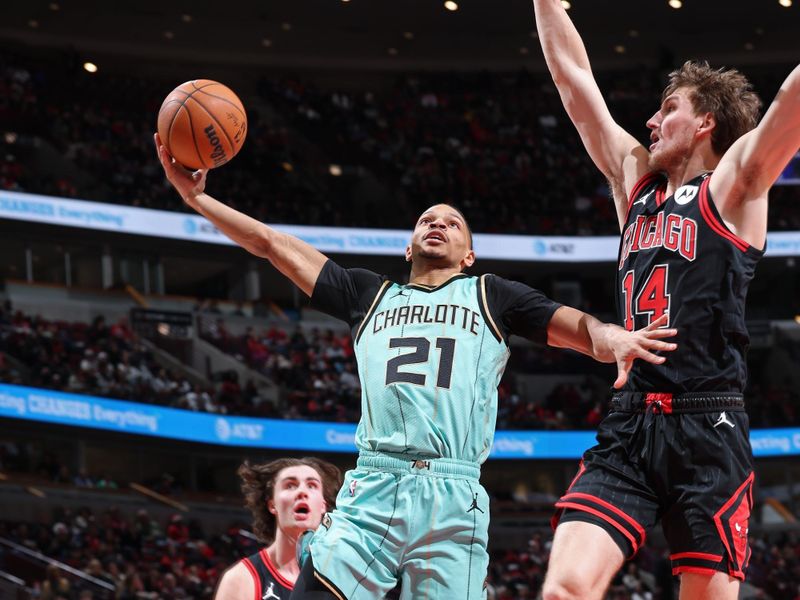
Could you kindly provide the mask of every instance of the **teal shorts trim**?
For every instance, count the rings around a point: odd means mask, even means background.
[[[388,453],[368,452],[362,451],[357,460],[357,469],[368,471],[380,471],[396,473],[470,480],[478,482],[480,477],[480,466],[474,463],[445,458],[427,459],[415,459],[400,455]]]
[[[477,478],[481,469],[474,464],[438,459],[411,460],[397,456],[361,453],[356,469],[348,472],[337,500],[337,509],[325,516],[310,545],[316,571],[343,593],[348,600],[372,600],[383,597],[401,581],[401,599],[479,600],[486,597],[484,586],[488,565],[489,498]]]

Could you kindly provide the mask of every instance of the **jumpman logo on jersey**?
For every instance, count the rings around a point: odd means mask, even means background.
[[[478,506],[477,499],[478,495],[477,492],[474,496],[472,503],[470,507],[467,511],[468,512],[472,512],[473,510],[477,510],[482,513],[484,513],[484,511]]]
[[[270,582],[269,587],[262,596],[262,600],[268,600],[272,598],[280,600],[280,596],[274,593],[274,582]]]
[[[407,291],[402,289],[392,296],[392,298],[394,298],[398,296],[406,296],[411,294],[409,294],[404,293]]]
[[[730,419],[725,411],[722,411],[717,421],[713,426],[715,428],[723,424],[728,424],[731,428],[735,428],[735,425]]]
[[[633,205],[640,204],[646,204],[646,202],[648,198],[654,191],[655,190],[651,190],[641,198],[633,203]]]

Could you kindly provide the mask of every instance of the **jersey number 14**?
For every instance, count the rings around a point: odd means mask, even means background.
[[[633,294],[635,289],[634,272],[633,270],[627,272],[622,280],[622,290],[625,314],[624,319],[624,327],[630,331],[635,329],[634,314],[639,315],[644,314],[648,316],[648,325],[652,322],[668,312],[670,304],[670,296],[667,291],[668,277],[668,265],[663,264],[654,266],[640,291],[634,299]],[[669,323],[664,326],[668,327]]]

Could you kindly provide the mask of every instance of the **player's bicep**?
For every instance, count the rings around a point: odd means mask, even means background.
[[[268,242],[263,245],[267,250],[259,255],[267,259],[283,274],[287,277],[307,295],[311,296],[319,276],[328,258],[308,243],[294,236],[276,231],[268,227],[264,228]]]
[[[311,306],[325,313],[343,320],[351,325],[355,325],[367,310],[381,287],[385,278],[365,269],[345,269],[331,260],[327,260],[320,272],[311,295]]]
[[[541,292],[522,283],[508,280],[495,276],[487,276],[487,293],[490,302],[491,312],[495,315],[505,337],[514,334],[521,336],[536,342],[546,342],[548,325],[553,315],[561,305],[551,300]]]

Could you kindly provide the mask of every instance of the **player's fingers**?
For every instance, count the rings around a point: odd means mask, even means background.
[[[666,312],[655,320],[650,323],[650,324],[644,329],[648,331],[652,330],[657,329],[666,325],[667,325],[669,316]]]
[[[672,337],[678,334],[677,329],[655,329],[657,330],[648,331],[644,332],[645,337],[649,339],[658,339]]]
[[[642,348],[639,348],[636,353],[636,358],[638,358],[654,364],[660,364],[665,362],[666,358],[662,356],[659,356]]]
[[[614,389],[619,389],[623,387],[627,381],[628,377],[628,373],[631,365],[630,361],[618,360],[617,365],[618,372],[617,373],[617,377],[613,385]]]
[[[192,179],[195,181],[199,181],[203,179],[206,175],[208,170],[206,169],[198,169],[192,173]]]
[[[160,143],[160,139],[156,133],[154,139],[159,160],[166,171],[167,169],[168,173],[173,167],[172,160],[167,152],[165,147]]]
[[[649,340],[646,346],[649,350],[654,351],[672,351],[677,349],[677,344],[669,342],[665,342],[653,340]]]

